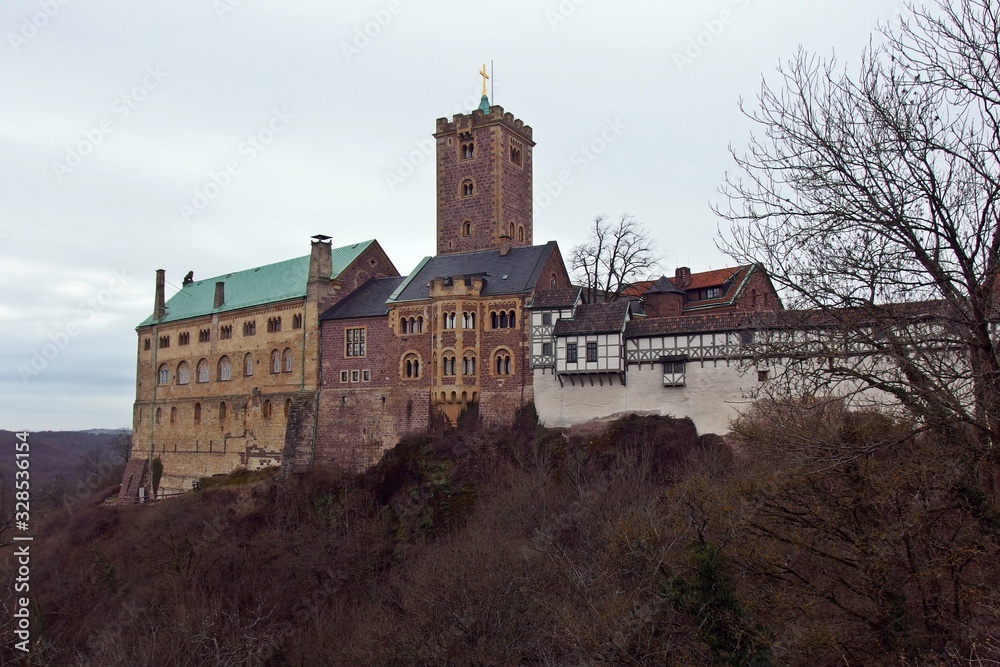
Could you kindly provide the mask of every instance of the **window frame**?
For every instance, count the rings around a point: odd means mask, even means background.
[[[367,348],[366,341],[367,337],[366,332],[367,327],[352,327],[344,329],[344,358],[348,358],[352,359],[359,358],[365,358],[367,355]]]

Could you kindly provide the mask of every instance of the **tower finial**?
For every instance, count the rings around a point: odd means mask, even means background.
[[[487,90],[486,81],[490,78],[488,72],[487,74],[485,63],[484,63],[481,70],[479,72],[483,79],[482,95],[487,97]]]
[[[487,92],[486,81],[490,78],[488,72],[487,74],[485,63],[479,73],[483,78],[483,85],[481,101],[478,109],[488,115],[490,112],[490,104]]]

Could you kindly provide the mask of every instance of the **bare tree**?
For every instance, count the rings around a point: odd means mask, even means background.
[[[120,458],[122,463],[127,462],[131,455],[132,443],[132,434],[130,429],[123,428],[116,431],[109,441],[110,447],[114,456]]]
[[[615,301],[629,284],[639,278],[644,277],[659,266],[659,259],[655,253],[649,234],[645,227],[631,215],[623,213],[617,222],[612,222],[604,215],[596,216],[593,221],[590,240],[573,248],[570,260],[571,270],[576,281],[584,287],[586,301]]]
[[[994,325],[1000,254],[1000,6],[988,0],[939,0],[935,10],[909,4],[900,23],[880,29],[885,39],[875,40],[862,56],[858,75],[850,76],[835,63],[801,51],[779,69],[780,87],[762,86],[757,109],[746,114],[761,128],[744,154],[733,153],[739,170],[721,187],[728,200],[715,211],[732,224],[732,238],[719,246],[737,261],[764,263],[791,308],[812,309],[806,320],[815,335],[777,337],[780,344],[761,349],[762,355],[812,360],[795,366],[800,390],[818,390],[833,379],[863,390],[874,388],[890,394],[925,423],[972,426],[980,446],[989,449],[1000,443],[1000,366]]]

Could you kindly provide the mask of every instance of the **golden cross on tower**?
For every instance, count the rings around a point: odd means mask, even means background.
[[[487,92],[486,81],[490,78],[486,70],[485,63],[484,63],[479,73],[483,78],[483,84],[482,95],[486,96]]]

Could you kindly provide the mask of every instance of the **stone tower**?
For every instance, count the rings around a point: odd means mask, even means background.
[[[456,114],[451,121],[440,117],[436,123],[437,195],[437,255],[462,253],[513,246],[531,246],[533,236],[532,207],[532,129],[499,106],[491,106],[485,93],[479,108],[468,114]]]

